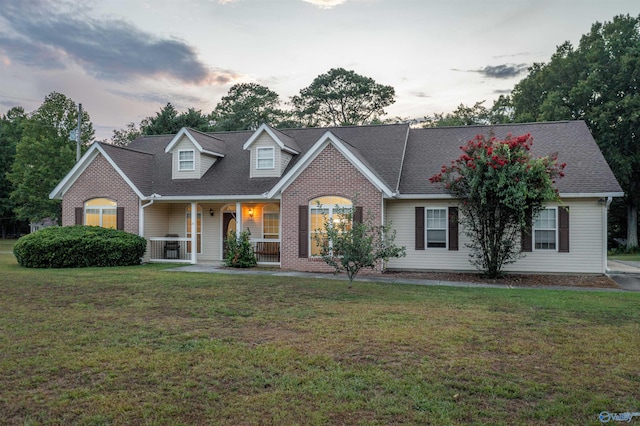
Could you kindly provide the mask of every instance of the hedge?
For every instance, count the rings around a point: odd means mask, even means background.
[[[147,245],[145,238],[121,231],[93,226],[70,226],[60,227],[56,226],[42,229],[34,233],[21,237],[14,246],[13,252],[19,264],[24,267],[41,268],[62,268],[124,266],[140,264]]]

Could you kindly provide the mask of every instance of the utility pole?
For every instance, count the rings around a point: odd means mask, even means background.
[[[76,142],[77,146],[76,153],[76,162],[80,161],[81,153],[81,135],[82,113],[82,105],[80,102],[78,105],[78,115],[76,137]]]

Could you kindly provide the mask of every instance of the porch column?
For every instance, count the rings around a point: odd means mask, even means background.
[[[191,259],[190,264],[197,264],[197,252],[198,248],[197,243],[197,217],[198,211],[197,209],[198,205],[196,202],[192,202],[191,205]]]
[[[236,234],[238,237],[242,230],[242,205],[239,201],[236,204]]]

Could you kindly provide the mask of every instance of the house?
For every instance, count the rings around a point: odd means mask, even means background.
[[[472,271],[466,237],[453,218],[457,213],[457,203],[438,186],[429,182],[430,177],[461,154],[459,147],[479,134],[499,136],[529,134],[534,138],[532,152],[536,157],[557,152],[560,162],[566,162],[565,177],[556,182],[562,202],[550,204],[534,222],[531,241],[522,241],[526,256],[506,268],[513,272],[603,273],[606,267],[607,209],[613,197],[623,196],[622,190],[583,121],[560,122],[416,129],[404,124],[278,130],[262,124],[256,131],[204,133],[183,127],[176,135],[142,136],[123,148],[96,141],[51,193],[50,198],[62,200],[62,225],[89,224],[114,227],[144,236],[149,241],[145,260],[156,262],[215,263],[223,259],[227,234],[248,229],[259,263],[277,265],[286,270],[327,271],[312,237],[321,224],[323,214],[331,215],[335,206],[351,206],[354,199],[364,211],[370,211],[379,223],[389,223],[397,230],[396,244],[407,247],[405,258],[391,259],[386,266],[391,269]]]

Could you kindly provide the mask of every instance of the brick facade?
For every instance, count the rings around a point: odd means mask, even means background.
[[[124,230],[131,233],[138,234],[139,210],[139,197],[100,153],[89,165],[63,196],[62,205],[62,226],[75,225],[75,207],[84,207],[84,202],[93,198],[108,198],[114,200],[119,207],[124,207]]]
[[[298,224],[299,206],[304,205],[308,206],[310,201],[321,196],[340,196],[350,199],[358,198],[357,205],[362,206],[366,218],[368,211],[372,214],[376,223],[380,223],[382,203],[382,193],[343,156],[333,145],[329,144],[282,194],[281,205],[282,222],[281,259],[281,267],[284,269],[315,272],[331,272],[331,268],[318,258],[298,258]]]

